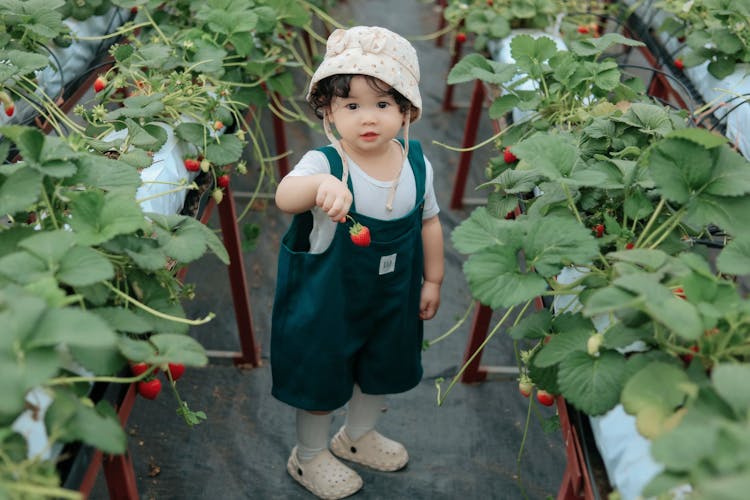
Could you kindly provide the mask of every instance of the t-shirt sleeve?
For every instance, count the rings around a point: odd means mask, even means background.
[[[301,176],[330,173],[330,168],[326,157],[323,152],[316,150],[307,151],[300,160],[288,174],[290,176]]]
[[[435,192],[434,185],[434,172],[431,164],[427,158],[424,158],[425,164],[425,193],[423,215],[423,219],[427,219],[437,215],[440,211]]]

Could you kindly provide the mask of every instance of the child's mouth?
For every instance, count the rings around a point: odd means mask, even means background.
[[[374,132],[367,132],[363,134],[361,134],[361,138],[366,141],[370,141],[375,140],[378,136],[378,134]]]

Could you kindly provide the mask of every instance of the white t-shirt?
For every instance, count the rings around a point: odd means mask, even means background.
[[[391,189],[392,182],[377,180],[367,174],[347,154],[347,162],[354,192],[353,194],[357,212],[367,216],[382,220],[393,220],[407,215],[415,205],[416,191],[415,179],[407,158],[404,162],[394,200],[392,210],[387,210],[385,206]],[[318,206],[312,208],[313,226],[310,236],[310,253],[323,253],[329,246],[335,233],[336,225]],[[331,173],[328,161],[324,153],[316,150],[311,150],[304,155],[288,175],[293,176],[300,176]],[[438,215],[439,211],[433,185],[433,168],[425,156],[425,191],[423,220]]]

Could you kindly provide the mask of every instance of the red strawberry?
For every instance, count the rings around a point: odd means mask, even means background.
[[[217,185],[222,188],[226,188],[229,186],[230,180],[230,176],[226,174],[219,176],[217,180]]]
[[[466,34],[462,32],[458,32],[456,36],[456,40],[458,43],[462,43],[466,42],[467,38],[467,36]]]
[[[221,130],[224,126],[223,122],[219,120],[216,120],[213,125],[214,130],[219,131],[217,130]]]
[[[350,229],[350,237],[353,243],[358,246],[365,247],[370,246],[371,238],[369,228],[359,223],[355,222]]]
[[[601,238],[603,236],[605,228],[603,224],[596,224],[593,229],[597,238]]]
[[[184,365],[180,363],[168,363],[168,370],[170,374],[173,381],[177,381],[184,373],[185,369]]]
[[[683,354],[679,356],[683,361],[685,364],[689,364],[692,360],[694,356],[693,354]],[[694,353],[698,353],[700,349],[697,345],[693,345],[688,348]]]
[[[579,25],[577,29],[577,31],[581,34],[588,34],[589,32],[590,31],[588,26],[584,25]]]
[[[507,220],[514,220],[516,216],[515,210],[512,210],[507,213],[506,214],[504,218]]]
[[[487,0],[487,5],[489,6],[493,6],[493,2],[494,4],[493,0]]]
[[[200,170],[200,163],[197,159],[187,158],[188,159],[184,159],[184,165],[187,170],[195,172]]]
[[[98,93],[104,89],[107,83],[107,81],[104,77],[98,76],[95,80],[93,85],[94,91]]]
[[[131,365],[131,372],[132,372],[134,376],[139,376],[146,372],[150,368],[148,364],[144,363],[140,362],[142,363],[136,363]]]
[[[631,242],[627,242],[625,246],[626,249],[633,249],[635,245]]]
[[[677,69],[681,71],[684,69],[684,63],[682,59],[678,57],[674,60],[674,64]]]
[[[4,106],[4,110],[6,115],[9,117],[11,117],[14,113],[15,107],[13,103],[11,103],[9,104]]]
[[[674,289],[673,292],[675,296],[684,300],[686,300],[686,296],[682,287],[678,287]]]
[[[140,395],[145,398],[150,400],[154,400],[159,394],[161,390],[162,386],[160,379],[150,379],[152,380],[137,382],[137,390]]]
[[[542,405],[547,406],[552,406],[554,403],[554,396],[546,391],[539,389],[541,390],[537,390],[536,398]]]
[[[506,164],[510,164],[516,162],[518,159],[511,151],[510,147],[507,147],[504,149],[503,156],[504,161]]]

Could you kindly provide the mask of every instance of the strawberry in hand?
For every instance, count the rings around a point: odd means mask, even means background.
[[[371,241],[371,237],[370,232],[368,227],[361,224],[355,221],[350,215],[345,216],[352,221],[354,225],[349,229],[351,241],[356,245],[362,247],[366,247],[370,245]]]
[[[350,236],[353,243],[358,246],[365,247],[370,246],[371,238],[369,228],[358,223],[355,223],[350,229]]]

